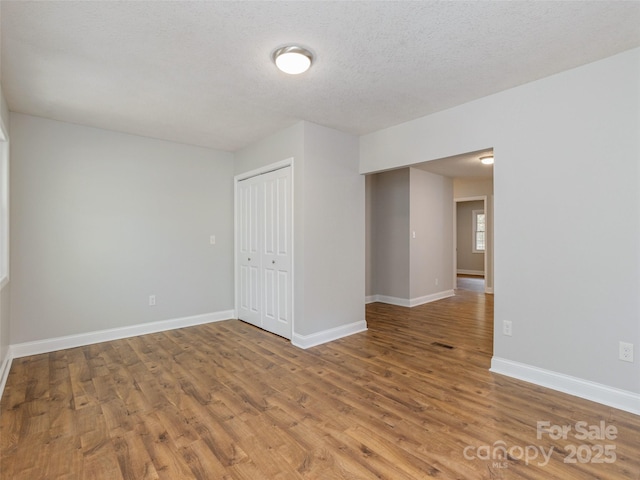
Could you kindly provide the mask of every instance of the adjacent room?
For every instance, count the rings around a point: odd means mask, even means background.
[[[422,479],[640,479],[640,363],[634,354],[640,335],[640,2],[234,1],[0,1],[0,479]]]

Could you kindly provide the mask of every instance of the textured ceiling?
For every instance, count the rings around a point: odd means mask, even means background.
[[[114,130],[233,151],[303,119],[354,134],[363,134],[419,117],[611,55],[640,45],[640,2],[437,2],[433,1],[295,2],[242,1],[228,2],[128,2],[66,1],[18,2],[3,0],[0,5],[2,87],[12,111]],[[292,41],[311,48],[317,59],[309,72],[299,76],[288,76],[276,70],[269,56],[274,49]]]

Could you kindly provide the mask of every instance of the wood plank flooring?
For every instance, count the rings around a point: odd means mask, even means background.
[[[485,292],[485,278],[481,276],[470,275],[462,274],[458,274],[456,279],[457,281],[457,289],[468,290],[483,293]]]
[[[0,478],[5,479],[244,479],[248,480],[343,479],[640,479],[640,417],[488,372],[492,349],[493,296],[459,290],[457,296],[411,309],[375,303],[367,307],[368,331],[304,351],[291,346],[289,342],[239,321],[227,321],[17,359],[13,363],[0,406]],[[575,423],[580,422],[617,428],[615,440],[576,440]],[[551,439],[552,425],[573,426],[567,439]],[[537,439],[537,421],[550,422]],[[540,451],[551,454],[547,464]]]

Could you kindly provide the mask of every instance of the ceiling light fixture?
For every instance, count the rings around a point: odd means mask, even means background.
[[[274,51],[272,56],[275,63],[278,68],[285,73],[294,75],[303,73],[309,69],[313,60],[313,56],[311,52],[306,49],[299,46],[292,45],[288,46],[282,47]]]
[[[488,155],[490,156],[486,156],[480,157],[481,164],[490,165],[494,164],[494,159],[493,155]]]

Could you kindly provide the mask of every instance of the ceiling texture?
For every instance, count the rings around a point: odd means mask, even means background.
[[[416,1],[274,1],[143,1],[59,1],[29,2],[4,0],[0,3],[1,81],[11,111],[232,152],[303,119],[357,135],[395,125],[640,46],[640,2],[588,1]],[[270,54],[277,48],[294,42],[312,50],[316,59],[309,72],[291,77],[275,69]]]

